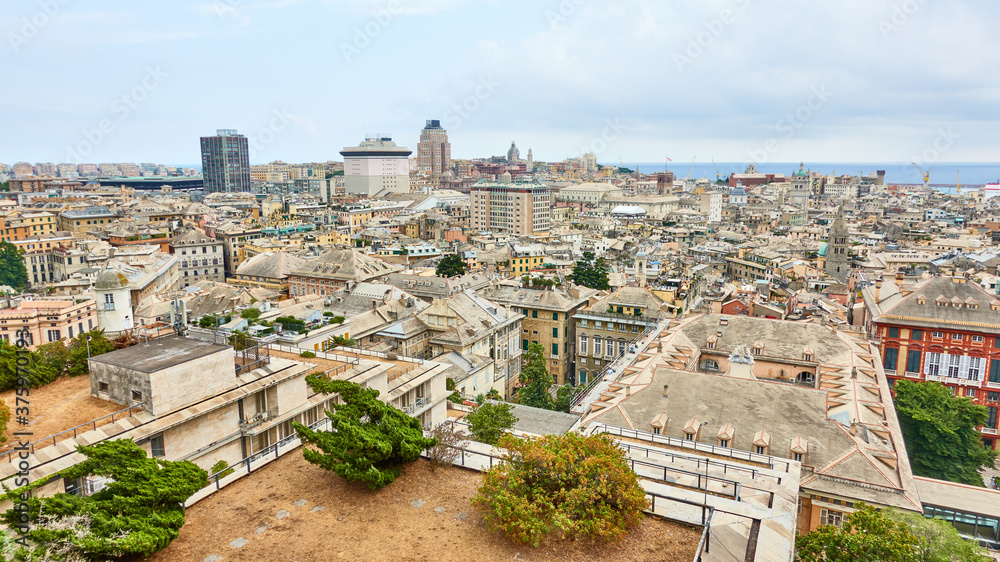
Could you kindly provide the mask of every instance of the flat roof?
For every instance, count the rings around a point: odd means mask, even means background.
[[[922,504],[951,509],[956,511],[1000,518],[1000,491],[953,482],[915,476],[916,487]]]
[[[123,349],[114,351],[91,358],[92,362],[126,368],[135,371],[150,373],[194,360],[206,356],[224,351],[232,348],[230,346],[179,336],[168,336],[158,338]]]

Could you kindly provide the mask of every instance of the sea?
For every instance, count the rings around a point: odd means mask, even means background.
[[[939,191],[954,193],[958,180],[963,188],[1000,183],[1000,163],[937,162],[920,168],[930,172],[929,186]],[[865,163],[849,162],[827,163],[804,162],[804,170],[830,175],[865,175],[878,170],[886,170],[886,184],[909,185],[923,185],[923,177],[911,163]],[[744,173],[748,162],[695,162],[693,168],[690,162],[668,162],[652,163],[648,162],[630,163],[626,161],[623,166],[645,174],[661,172],[665,169],[671,171],[679,178],[687,177],[690,168],[690,177],[714,180],[718,174],[723,178],[728,178],[731,173]],[[755,165],[759,173],[781,173],[788,176],[799,169],[799,162],[791,163],[760,163]],[[622,166],[620,162],[601,162],[602,165]]]

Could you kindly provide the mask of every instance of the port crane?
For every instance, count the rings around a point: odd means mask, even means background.
[[[721,179],[721,175],[714,160],[714,157],[710,157],[717,177],[716,184],[720,183]]]
[[[926,189],[929,185],[929,180],[930,172],[934,170],[931,167],[929,170],[925,171],[919,166],[914,162],[910,164],[912,164],[920,173],[923,179],[923,185]]]

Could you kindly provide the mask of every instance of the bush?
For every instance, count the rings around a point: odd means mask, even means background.
[[[483,483],[471,503],[483,510],[486,523],[490,529],[502,531],[514,542],[539,546],[551,532],[565,539],[594,538],[609,542],[620,538],[641,522],[648,501],[635,473],[630,469],[623,453],[607,435],[584,436],[575,432],[561,435],[548,435],[535,440],[523,440],[507,434],[500,439],[499,446],[505,449],[504,461],[484,474]]]
[[[199,326],[202,328],[211,328],[216,327],[219,323],[219,318],[213,315],[206,315],[199,320]]]
[[[223,460],[219,460],[211,467],[209,472],[209,476],[217,475],[217,479],[221,479],[235,472],[235,470],[231,468],[228,468],[228,463]]]
[[[305,358],[315,358],[316,356],[317,355],[313,352],[309,351],[304,351],[300,353],[300,357]]]
[[[11,414],[10,410],[5,401],[0,400],[0,444],[6,442],[7,438],[6,433],[6,429],[10,419]]]
[[[343,316],[336,316],[332,319],[331,323],[336,324],[341,324],[345,322],[346,318]]]
[[[465,402],[460,392],[456,390],[448,397],[449,401],[456,404],[461,404]]]
[[[431,432],[431,437],[436,440],[436,444],[427,449],[429,459],[432,471],[439,467],[453,465],[455,460],[460,454],[462,449],[468,442],[464,435],[457,431],[453,422],[447,421],[435,427]]]
[[[322,312],[324,317],[333,317],[334,315],[334,313],[329,311]]]
[[[257,320],[260,315],[260,310],[255,308],[248,308],[243,310],[240,314],[241,318],[252,320]]]

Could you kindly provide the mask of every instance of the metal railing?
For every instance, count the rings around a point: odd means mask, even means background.
[[[741,483],[737,481],[709,475],[705,473],[697,472],[663,465],[631,458],[627,458],[631,469],[636,473],[636,464],[647,468],[651,468],[664,472],[660,480],[669,484],[684,487],[684,485],[667,479],[668,472],[680,474],[695,477],[697,481],[696,489],[703,492],[716,493],[709,489],[709,483],[712,481],[718,481],[723,483],[723,490],[728,485],[733,485],[733,493],[726,496],[731,498],[735,501],[740,501]]]
[[[668,458],[670,462],[675,462],[679,459],[696,463],[696,470],[700,470],[702,463],[706,464],[706,469],[713,466],[721,468],[723,473],[727,475],[729,471],[736,471],[748,473],[752,479],[757,479],[761,477],[768,476],[761,473],[759,469],[748,466],[732,464],[727,462],[706,457],[700,457],[664,449],[652,449],[624,441],[618,441],[618,446],[625,449],[628,452],[635,450],[642,452],[648,459],[651,453]],[[774,478],[780,482],[780,477],[770,476]]]
[[[602,432],[623,437],[629,437],[653,443],[659,443],[680,448],[692,449],[713,454],[765,465],[772,469],[788,471],[790,466],[791,462],[771,456],[703,443],[697,441],[681,439],[652,433],[601,424],[595,424],[594,432]],[[775,468],[780,463],[784,468]]]
[[[142,411],[145,406],[144,402],[117,411],[80,425],[56,433],[37,441],[28,444],[28,451],[33,454],[37,448],[42,448],[54,445],[58,442],[57,437],[72,433],[72,438],[76,438],[79,434],[98,429],[98,422],[105,420],[109,420],[105,423],[100,424],[100,427],[114,422],[117,415],[119,420],[132,416],[133,411]],[[7,452],[8,462],[13,462],[14,451]]]
[[[417,398],[413,404],[406,405],[401,408],[406,414],[411,415],[417,410],[426,406],[432,402],[428,397],[421,397]]]

